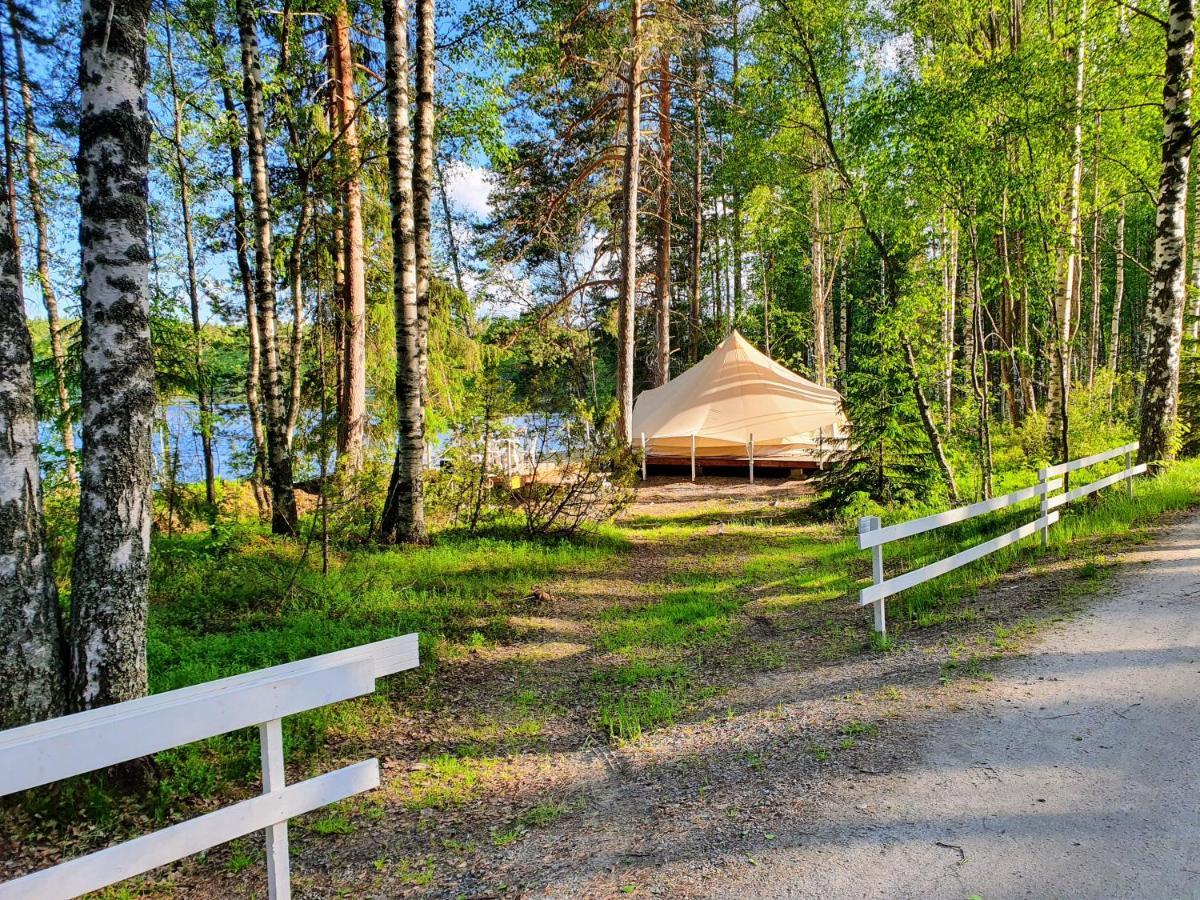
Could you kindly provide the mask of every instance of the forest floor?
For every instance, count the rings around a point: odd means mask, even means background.
[[[292,823],[295,896],[437,897],[662,895],[762,894],[766,882],[743,876],[785,845],[818,855],[796,861],[785,877],[797,879],[813,859],[837,852],[829,840],[804,842],[826,797],[859,797],[858,820],[883,808],[873,785],[921,760],[947,720],[989,698],[1003,675],[1051,625],[1076,614],[1108,583],[1124,555],[1162,537],[1200,497],[1200,466],[1188,464],[1145,486],[1133,502],[1114,492],[1098,504],[1082,504],[1060,524],[1050,551],[1027,545],[888,606],[894,638],[885,652],[869,642],[869,616],[851,597],[870,565],[844,528],[815,518],[807,485],[792,481],[672,483],[655,478],[641,488],[638,503],[589,550],[552,548],[521,564],[522,545],[476,547],[453,556],[458,579],[478,579],[489,600],[448,613],[429,668],[394,680],[372,700],[347,703],[319,723],[299,716],[289,744],[289,781],[373,755],[382,761],[381,789]],[[264,895],[261,841],[248,837],[110,893],[114,896],[248,897]],[[6,830],[9,874],[102,843],[147,821],[118,814],[46,845],[53,823],[23,820]],[[239,794],[223,782],[212,757],[256,757],[252,738],[167,761],[172,800],[207,787],[211,807]],[[224,609],[221,641],[194,625],[194,645],[179,637],[177,619],[163,613],[154,636],[169,648],[154,650],[195,682],[235,635],[247,641]],[[372,612],[379,564],[360,570],[341,573],[360,599],[346,619]],[[326,631],[339,633],[338,603],[300,593]],[[408,587],[426,577],[433,592],[455,583],[432,555],[422,563],[436,574],[402,572]],[[916,540],[906,564],[948,552],[944,542]],[[296,652],[298,607],[284,605],[290,653]],[[274,646],[261,618],[250,617],[252,640]],[[186,593],[176,585],[169,597],[179,618]],[[966,528],[943,539],[951,544],[979,538]],[[209,570],[195,577],[217,592]]]

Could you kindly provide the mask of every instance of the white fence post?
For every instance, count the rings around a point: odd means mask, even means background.
[[[883,568],[882,545],[877,545],[871,548],[872,554],[872,583],[879,586],[883,581]],[[881,598],[873,603],[874,613],[874,630],[882,636],[886,636],[885,600]],[[881,528],[881,521],[879,517],[873,516],[864,516],[859,519],[859,533],[873,531]]]
[[[266,856],[268,883],[269,900],[290,900],[290,864],[289,855],[288,824],[285,820],[265,828]],[[283,752],[282,719],[276,718],[260,724],[260,751],[264,794],[284,789],[285,785],[285,772]]]
[[[646,480],[647,474],[647,469],[646,454],[647,450],[646,437],[644,432],[641,432],[641,449],[642,453],[641,466],[641,471],[642,481]]]
[[[1125,452],[1125,464],[1127,488],[1127,495],[1131,500],[1134,495],[1134,483],[1133,485],[1134,476],[1131,472],[1133,465],[1133,456],[1132,451]]]
[[[1038,473],[1039,483],[1042,489],[1040,505],[1040,516],[1043,520],[1047,517],[1049,510],[1049,489],[1047,484],[1049,476],[1047,468],[1041,468]],[[1049,527],[1048,523],[1041,528],[1041,541],[1043,548],[1049,547]]]

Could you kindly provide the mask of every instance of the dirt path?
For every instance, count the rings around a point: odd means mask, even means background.
[[[1200,523],[1192,517],[1151,548],[1129,555],[1111,595],[1075,621],[1054,628],[1037,641],[1029,657],[1001,663],[979,702],[958,714],[937,709],[897,724],[887,742],[842,773],[806,778],[789,771],[788,728],[741,748],[758,762],[760,777],[726,754],[727,773],[709,772],[691,796],[673,796],[660,780],[651,799],[642,792],[635,772],[607,796],[607,831],[591,832],[590,848],[542,846],[545,876],[524,888],[532,895],[557,897],[633,895],[727,897],[984,897],[1200,897]],[[675,748],[675,764],[689,756]]]

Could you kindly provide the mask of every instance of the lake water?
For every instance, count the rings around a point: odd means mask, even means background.
[[[253,468],[253,441],[246,404],[221,404],[216,411],[213,446],[215,472],[217,479],[236,480],[248,478]],[[181,483],[202,483],[204,479],[203,451],[199,430],[199,410],[194,402],[181,400],[167,406],[165,411],[171,455],[178,461],[177,481]],[[560,436],[532,416],[515,416],[504,419],[506,425],[518,434],[531,429],[547,441],[546,450],[561,451]],[[46,466],[61,466],[62,451],[57,428],[54,423],[40,424],[41,453]],[[158,413],[159,422],[152,436],[154,476],[156,485],[164,483],[168,477],[170,460],[163,457],[162,412]],[[295,462],[294,477],[299,480],[315,477],[319,473],[317,460],[298,458]],[[451,435],[449,432],[430,437],[431,463],[436,466]],[[75,439],[77,448],[82,446],[81,428],[76,427]],[[393,445],[386,450],[389,457],[395,451]]]
[[[248,415],[244,404],[227,404],[219,407],[214,430],[213,454],[217,478],[233,480],[247,477],[253,466],[253,447]],[[199,432],[199,410],[194,403],[182,401],[167,406],[165,413],[172,456],[178,455],[178,480],[183,483],[204,482],[204,467],[202,445]],[[42,456],[48,465],[61,465],[62,449],[57,425],[44,422],[39,427]],[[168,471],[163,452],[163,436],[160,424],[152,434],[154,475],[156,483],[164,482]],[[75,429],[76,448],[82,446],[81,427]]]

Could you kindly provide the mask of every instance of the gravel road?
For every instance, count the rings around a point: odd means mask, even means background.
[[[933,720],[923,748],[905,771],[822,796],[810,810],[814,817],[778,834],[752,865],[727,868],[705,882],[704,895],[714,897],[1098,898],[1200,898],[1200,517],[1178,525],[1169,538],[1129,557],[1110,597],[1070,623],[1050,629],[1027,657],[1000,666],[982,704],[966,712]]]

